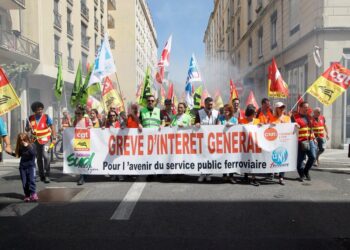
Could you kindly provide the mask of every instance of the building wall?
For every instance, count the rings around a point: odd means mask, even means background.
[[[82,52],[86,53],[88,62],[92,64],[94,60],[96,49],[102,38],[101,29],[101,25],[107,29],[107,2],[99,0],[86,0],[86,5],[89,10],[89,17],[87,21],[81,15],[81,0],[59,0],[57,6],[61,21],[61,28],[56,28],[54,24],[55,17],[54,10],[54,1],[40,0],[35,1],[25,1],[25,8],[14,8],[7,10],[9,22],[6,28],[10,33],[13,29],[26,39],[28,39],[39,45],[39,59],[34,59],[8,51],[0,48],[0,62],[10,64],[16,61],[18,63],[31,63],[33,72],[29,72],[25,78],[16,80],[13,83],[16,88],[17,94],[21,97],[22,103],[21,107],[16,109],[8,114],[6,119],[12,139],[22,129],[21,126],[25,121],[27,116],[31,113],[30,104],[35,101],[40,101],[44,103],[46,112],[54,118],[57,123],[62,107],[69,106],[71,91],[79,61],[82,61]],[[57,102],[53,90],[57,74],[57,66],[55,62],[54,35],[60,37],[58,51],[62,60],[63,76],[65,83],[65,96],[63,96],[61,102]],[[87,23],[87,36],[90,37],[88,49],[82,47],[81,36],[81,22]],[[67,34],[68,29],[67,20],[67,7],[72,11],[73,39]],[[72,45],[71,54],[71,59],[74,60],[73,69],[68,69],[68,43]],[[94,17],[95,13],[94,9],[96,9],[96,15],[99,25],[97,32],[94,28]],[[0,8],[5,8],[5,2],[1,2]],[[82,67],[86,72],[86,64]],[[97,38],[95,43],[95,33]]]
[[[109,28],[109,32],[115,43],[115,47],[112,51],[117,67],[117,74],[122,93],[127,102],[135,101],[136,85],[143,81],[147,67],[149,67],[151,71],[151,76],[154,77],[157,63],[157,50],[158,46],[157,41],[157,36],[150,11],[145,0],[137,0],[133,1],[125,0],[121,0],[117,2],[116,10],[109,10],[109,14],[114,18],[115,22],[114,28]]]
[[[220,37],[221,24],[228,32],[224,33],[227,46],[227,51],[235,67],[239,69],[239,74],[235,74],[234,80],[244,82],[245,90],[242,97],[244,101],[250,90],[254,90],[258,102],[262,97],[267,96],[267,70],[272,58],[275,57],[283,77],[288,84],[291,95],[287,102],[289,109],[294,105],[299,94],[303,94],[308,86],[334,61],[340,61],[343,55],[343,49],[349,48],[349,34],[350,2],[339,0],[332,1],[306,0],[294,1],[284,0],[253,0],[249,1],[215,0],[215,6],[204,37],[206,48],[207,58],[216,58],[220,56],[218,52],[223,46],[215,41]],[[323,110],[331,129],[331,140],[329,144],[333,147],[341,147],[344,143],[344,135],[346,103],[345,94],[329,107],[325,107],[311,96],[306,95],[304,99],[308,100],[312,106],[320,106]],[[319,46],[324,65],[318,69],[314,61],[313,52],[315,45]],[[229,10],[223,18],[229,23],[228,27],[220,21],[215,23],[215,18],[220,16],[219,12],[221,4],[225,4]],[[272,21],[276,17],[276,46],[272,46]],[[259,34],[262,28],[262,54],[259,55]],[[251,2],[251,22],[248,22],[248,2]],[[252,61],[249,60],[249,47],[252,51]],[[215,45],[212,50],[210,42]],[[238,29],[238,20],[241,21]],[[240,28],[240,37],[237,36]],[[227,82],[230,79],[223,79]]]

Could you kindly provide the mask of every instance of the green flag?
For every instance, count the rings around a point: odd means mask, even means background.
[[[201,106],[201,100],[203,89],[203,88],[204,87],[200,86],[195,90],[193,98],[194,100],[194,109],[199,109],[201,108],[200,104]]]
[[[150,70],[149,67],[148,67],[145,74],[145,78],[143,87],[139,101],[139,105],[146,107],[147,105],[147,96],[152,95],[151,90]]]
[[[79,62],[79,65],[77,70],[75,79],[71,95],[70,103],[73,108],[77,105],[79,100],[78,101],[78,96],[82,87],[82,73],[81,62]]]
[[[59,61],[58,68],[57,77],[55,85],[55,91],[54,93],[58,101],[59,100],[60,100],[62,93],[64,83],[62,73],[62,66],[61,57]]]
[[[95,83],[89,86],[88,86],[90,79],[94,66],[93,64],[89,69],[89,71],[84,81],[84,83],[80,89],[77,99],[77,102],[82,103],[80,104],[86,105],[87,101],[89,96],[94,95],[96,92],[101,91],[100,87],[100,83]]]

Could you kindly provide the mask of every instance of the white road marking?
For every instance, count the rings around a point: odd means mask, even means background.
[[[22,216],[24,215],[39,205],[36,203],[30,202],[32,203],[14,203],[7,206],[1,210],[0,211],[0,217],[9,217]]]
[[[13,172],[14,171],[0,171],[0,177],[4,176]]]
[[[136,182],[132,185],[120,204],[113,214],[110,220],[129,220],[132,213],[136,205],[136,204],[140,197],[147,183],[146,184],[145,179],[144,177],[141,181],[143,182]]]
[[[327,170],[342,171],[350,171],[350,168],[330,168],[318,167],[314,169],[323,170]]]

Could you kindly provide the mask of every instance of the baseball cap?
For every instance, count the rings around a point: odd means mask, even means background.
[[[281,107],[285,108],[285,104],[282,102],[277,102],[274,104],[274,108],[283,108]]]

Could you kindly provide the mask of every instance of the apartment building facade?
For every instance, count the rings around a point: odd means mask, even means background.
[[[35,101],[42,101],[45,106],[45,112],[52,116],[57,125],[62,107],[69,107],[70,96],[78,64],[82,62],[83,75],[87,74],[87,64],[92,64],[104,34],[107,29],[107,5],[111,1],[103,0],[38,0],[34,1],[16,0],[3,0],[0,4],[0,62],[8,66],[15,63],[20,64],[30,64],[30,70],[11,80],[22,103],[21,107],[14,110],[4,117],[9,128],[12,139],[22,130],[28,115],[32,113],[30,109],[30,104]],[[56,100],[53,90],[57,74],[57,65],[61,59],[65,86],[61,101]]]
[[[329,67],[332,62],[341,62],[350,69],[350,2],[342,0],[248,0],[244,1],[236,0],[214,0],[215,7],[210,17],[204,38],[207,59],[214,61],[224,57],[238,70],[234,74],[229,72],[225,77],[231,77],[243,83],[244,87],[242,98],[244,100],[249,91],[253,90],[258,100],[267,96],[267,75],[268,67],[273,56],[275,58],[285,81],[289,84],[290,97],[285,101],[290,109],[296,103],[298,96],[303,94],[322,72]],[[320,106],[326,118],[330,133],[331,140],[328,146],[340,148],[350,142],[350,92],[348,91],[332,105],[328,107],[324,106],[311,96],[305,95],[305,99],[309,101],[313,107]],[[319,49],[322,66],[317,67],[313,54],[316,45]]]
[[[116,10],[108,10],[108,31],[111,38],[111,49],[116,63],[118,81],[120,85],[121,91],[126,102],[131,102],[135,101],[135,97],[137,85],[144,80],[145,72],[149,66],[152,78],[154,77],[156,72],[158,43],[156,30],[153,22],[151,13],[146,0],[118,0]],[[114,76],[113,80],[117,80]]]

